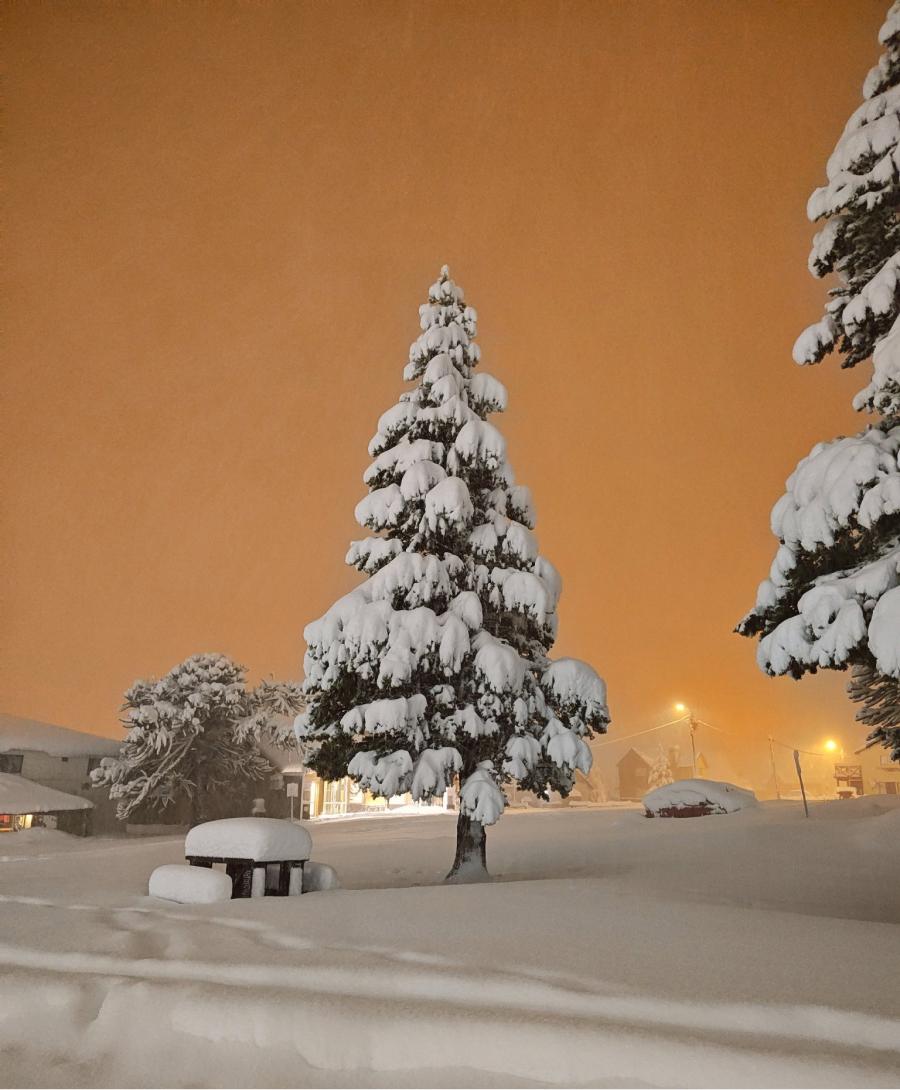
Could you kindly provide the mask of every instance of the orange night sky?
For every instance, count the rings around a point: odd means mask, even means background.
[[[445,261],[479,311],[483,365],[509,387],[511,410],[498,418],[518,478],[535,492],[540,543],[565,579],[557,653],[587,658],[608,679],[614,732],[629,733],[662,721],[679,698],[760,749],[766,732],[808,746],[831,734],[857,746],[864,736],[842,691],[847,675],[768,681],[755,667],[755,644],[731,634],[774,555],[767,518],[789,472],[814,443],[863,426],[848,404],[868,367],[841,373],[834,362],[803,372],[789,358],[794,337],[819,315],[825,289],[808,275],[806,201],[879,53],[877,34],[887,0],[413,3],[83,3],[6,3],[7,142],[4,586],[1,707],[9,712],[114,735],[122,690],[136,677],[162,673],[192,652],[224,650],[261,675],[300,676],[303,626],[360,578],[343,564],[375,421],[395,401],[420,302]]]

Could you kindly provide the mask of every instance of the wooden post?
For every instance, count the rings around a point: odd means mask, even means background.
[[[798,749],[793,751],[794,760],[800,785],[805,814],[808,819],[809,813],[803,780],[799,753]]]
[[[292,864],[288,861],[281,861],[279,871],[279,877],[278,896],[289,896],[290,873]]]

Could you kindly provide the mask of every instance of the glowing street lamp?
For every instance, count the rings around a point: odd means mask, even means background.
[[[833,739],[828,739],[824,744],[824,749],[828,752],[832,753],[837,751],[839,747],[837,742]]]
[[[691,746],[692,750],[692,774],[695,779],[697,774],[696,761],[696,753],[695,740],[696,722],[693,713],[689,707],[681,701],[674,704],[674,709],[677,714],[687,717],[689,722]]]

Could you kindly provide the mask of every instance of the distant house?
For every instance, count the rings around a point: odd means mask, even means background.
[[[115,818],[115,806],[104,792],[92,789],[89,773],[105,757],[118,756],[119,741],[25,718],[0,713],[0,773],[10,777],[19,777],[70,797],[74,796],[86,801],[89,805],[79,808],[88,816],[77,819],[85,824],[84,832],[106,834],[122,832],[121,826]],[[43,813],[39,808],[29,812]]]
[[[59,791],[29,780],[18,774],[0,773],[0,832],[19,831],[42,825],[78,835],[87,835],[90,829],[90,821],[93,804],[86,799]]]
[[[673,778],[675,782],[697,778],[708,778],[710,763],[703,752],[696,753],[696,759],[688,752],[684,752],[681,746],[669,746],[669,763]]]
[[[619,798],[623,800],[640,800],[649,791],[649,774],[653,762],[646,755],[631,747],[617,763],[619,787]]]
[[[253,811],[271,817],[288,817],[290,812],[290,797],[287,793],[290,788],[296,791],[293,810],[295,818],[307,819],[323,816],[337,816],[355,813],[389,810],[403,806],[454,808],[455,791],[451,791],[414,805],[411,794],[395,796],[388,800],[374,797],[350,777],[328,781],[304,766],[302,757],[296,746],[282,749],[262,741],[258,747],[275,770],[268,778],[254,786],[254,794],[261,806]]]
[[[892,760],[889,753],[879,746],[873,746],[836,763],[833,772],[838,797],[853,797],[865,794],[879,794],[900,795],[900,762]]]

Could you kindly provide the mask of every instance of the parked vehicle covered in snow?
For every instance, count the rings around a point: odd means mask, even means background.
[[[642,800],[647,817],[688,817],[730,813],[759,805],[754,792],[726,782],[696,779],[689,779],[664,785],[648,793]]]

